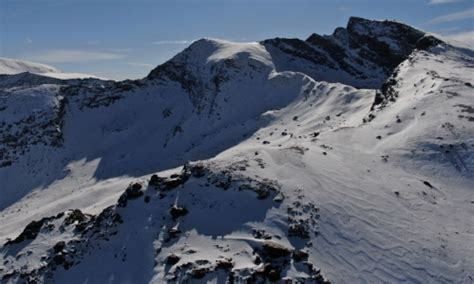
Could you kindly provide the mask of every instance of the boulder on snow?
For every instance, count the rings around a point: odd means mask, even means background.
[[[149,186],[159,187],[162,183],[164,179],[160,177],[156,174],[153,174],[150,179],[148,185],[149,183]]]
[[[173,265],[179,262],[180,258],[180,257],[174,254],[169,254],[171,255],[168,255],[166,259],[166,263],[169,265]]]
[[[291,250],[280,244],[273,241],[268,241],[268,240],[263,242],[262,247],[265,254],[271,258],[275,258],[286,257],[290,255],[291,254]]]
[[[177,187],[184,183],[182,178],[181,175],[175,174],[174,174],[169,177],[164,179],[163,181],[163,185],[164,185],[166,190],[169,190]]]
[[[144,194],[142,190],[142,185],[139,183],[132,183],[125,191],[120,197],[118,201],[118,206],[121,207],[125,207],[127,204],[128,200],[136,199]]]
[[[170,215],[175,219],[182,216],[186,215],[188,212],[188,210],[184,207],[182,207],[175,205],[171,207],[169,213],[170,211]]]
[[[83,213],[82,211],[78,209],[73,209],[65,219],[64,222],[67,225],[73,224],[77,222],[77,223],[81,223],[85,221],[87,218]]]
[[[218,259],[216,262],[216,268],[219,269],[229,270],[233,268],[234,264],[231,258],[226,258],[224,259]]]

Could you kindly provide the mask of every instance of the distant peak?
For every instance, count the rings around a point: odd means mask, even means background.
[[[371,20],[363,18],[357,17],[350,17],[348,21],[347,27],[347,31],[351,33],[355,33],[363,35],[381,36],[394,35],[403,35],[421,38],[425,33],[415,28],[395,20]]]
[[[197,49],[202,50],[215,50],[223,46],[237,44],[239,43],[237,43],[226,40],[219,39],[213,38],[206,37],[199,39],[192,42],[187,48],[189,51],[189,49],[193,50]]]
[[[61,71],[51,66],[39,63],[31,62],[23,60],[4,58],[0,57],[0,74],[16,74],[25,72],[29,72],[33,73],[42,74],[50,72],[54,72],[59,73]]]

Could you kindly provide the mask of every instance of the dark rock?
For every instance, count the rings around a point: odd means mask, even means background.
[[[170,254],[166,259],[166,263],[169,265],[173,265],[179,262],[180,258],[180,257],[174,254]]]
[[[255,258],[254,263],[254,264],[258,265],[262,263],[262,261],[261,257],[257,255]]]
[[[231,186],[232,180],[231,176],[227,171],[223,171],[218,174],[213,175],[208,178],[208,181],[217,187],[226,190]]]
[[[59,266],[63,266],[63,268],[67,270],[68,269],[72,266],[72,262],[71,264],[66,258],[66,255],[62,254],[63,253],[59,253],[55,255],[54,254],[53,260],[55,264]]]
[[[62,254],[56,254],[53,258],[54,262],[58,265],[61,265],[65,263],[66,259],[64,255]]]
[[[300,250],[294,250],[292,254],[292,258],[296,261],[299,262],[304,260],[308,258],[308,253]]]
[[[205,276],[209,271],[209,269],[207,268],[197,268],[192,270],[192,274],[193,278],[197,279],[201,279],[205,277]]]
[[[147,196],[144,197],[144,201],[145,203],[149,203],[151,199],[151,197],[147,195]]]
[[[220,269],[229,270],[233,268],[234,264],[231,258],[227,258],[225,259],[218,259],[216,262],[216,268]]]
[[[199,178],[205,176],[206,172],[207,171],[205,167],[202,163],[200,163],[193,165],[191,168],[191,173],[193,177]]]
[[[271,282],[275,282],[281,279],[281,273],[279,268],[274,266],[270,263],[265,263],[264,265],[255,271],[255,276],[259,275],[262,277],[266,278],[267,280]]]
[[[182,178],[178,175],[173,175],[163,180],[163,184],[164,184],[166,190],[170,190],[179,186],[184,183]]]
[[[77,209],[75,209],[65,218],[64,222],[67,226],[68,225],[78,222],[76,223],[81,223],[87,220],[87,217],[83,214],[81,210]]]
[[[256,190],[257,194],[257,198],[260,199],[266,199],[270,194],[269,190],[268,190],[264,188],[257,188]]]
[[[416,42],[416,48],[423,50],[426,50],[432,47],[434,47],[444,42],[430,35],[425,35]]]
[[[137,198],[143,195],[142,186],[140,183],[134,183],[130,185],[120,197],[118,201],[118,206],[120,207],[124,207],[128,204],[128,200],[132,200]]]
[[[431,188],[435,188],[427,181],[423,181],[423,185],[424,184],[429,187]]]
[[[54,245],[53,250],[55,253],[59,253],[63,251],[66,245],[67,244],[63,241],[60,241],[58,242]]]
[[[168,235],[168,240],[178,237],[181,232],[179,229],[171,228],[167,231]]]
[[[263,248],[265,254],[269,256],[271,258],[275,258],[286,257],[290,255],[291,254],[291,250],[282,245],[272,241],[263,241],[262,249]]]
[[[35,239],[41,229],[42,226],[45,220],[43,219],[39,221],[32,221],[27,225],[23,231],[17,238],[10,242],[13,243],[19,243],[23,241],[24,240],[31,239],[29,240]]]
[[[280,271],[276,269],[273,269],[268,272],[267,277],[270,282],[275,282],[281,279]]]
[[[181,216],[186,216],[184,215],[188,214],[188,210],[185,207],[175,206],[177,205],[170,207],[170,215],[175,219]]]
[[[308,229],[305,225],[301,223],[296,223],[298,224],[293,224],[289,226],[288,231],[289,236],[293,236],[298,237],[305,239],[310,238]]]
[[[148,186],[152,186],[157,187],[161,185],[164,179],[155,174],[153,174],[150,179],[148,184],[150,185]]]

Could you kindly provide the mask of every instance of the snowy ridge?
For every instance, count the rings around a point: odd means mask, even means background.
[[[324,36],[313,34],[305,40],[278,38],[266,40],[262,42],[272,55],[277,71],[287,70],[303,72],[318,81],[323,80],[331,82],[339,82],[361,88],[379,88],[395,67],[399,64],[416,48],[429,48],[430,45],[421,46],[425,33],[409,26],[393,21],[372,21],[351,16],[346,28],[337,28],[332,35]]]
[[[199,40],[140,80],[118,82],[95,80],[52,81],[35,77],[0,77],[1,161],[6,162],[0,170],[1,189],[0,202],[0,278],[2,282],[101,283],[105,282],[172,283],[243,283],[253,282],[327,283],[407,282],[414,283],[471,283],[473,279],[474,231],[472,199],[474,159],[473,52],[449,45],[401,23],[350,18],[347,28],[338,28],[331,37],[312,35],[307,41],[275,39],[254,43],[236,43],[212,39]]]
[[[30,62],[11,59],[5,58],[0,58],[0,74],[16,74],[26,72],[36,73],[41,74],[50,72],[57,73],[61,72],[61,71],[53,67],[43,64]]]
[[[5,74],[9,75],[18,74],[26,72],[43,75],[48,77],[66,80],[69,79],[79,79],[94,78],[98,79],[99,77],[92,75],[80,73],[65,73],[54,67],[40,63],[36,63],[20,60],[5,58],[0,58],[0,75]]]

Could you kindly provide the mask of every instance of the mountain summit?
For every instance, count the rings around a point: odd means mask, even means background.
[[[2,283],[148,283],[340,283],[395,282],[471,283],[474,273],[473,218],[474,158],[473,51],[454,46],[416,29],[395,21],[374,21],[352,17],[345,28],[337,28],[331,36],[310,35],[306,40],[277,38],[244,44],[214,39],[198,40],[140,80],[108,81],[97,79],[65,80],[28,73],[0,75],[0,277]]]

